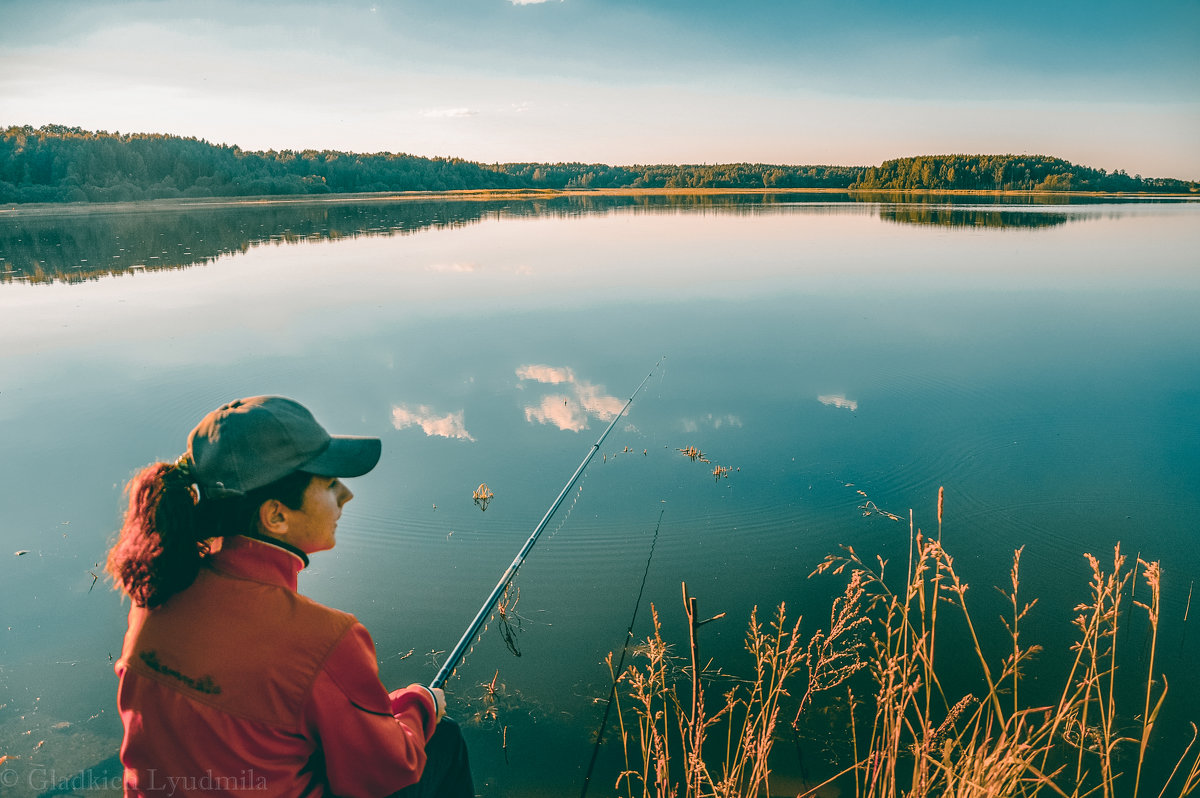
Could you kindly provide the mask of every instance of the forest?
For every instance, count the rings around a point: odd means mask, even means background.
[[[579,163],[522,163],[484,164],[457,158],[429,158],[401,153],[357,153],[323,150],[249,151],[190,137],[157,134],[96,132],[58,125],[11,127],[0,131],[0,203],[123,202],[171,198],[269,196],[383,192],[477,190],[698,189],[773,189],[806,188],[894,190],[988,190],[1166,192],[1196,192],[1198,183],[1164,178],[1146,178],[1075,165],[1061,159],[1035,155],[969,155],[925,156],[887,161],[877,167],[749,164],[616,166]]]
[[[902,190],[1070,191],[1187,193],[1196,191],[1198,183],[1166,178],[1144,178],[1140,175],[1129,176],[1123,169],[1111,172],[1070,163],[1062,159],[1039,155],[941,155],[902,158],[886,161],[878,167],[866,168],[851,187],[857,189]]]

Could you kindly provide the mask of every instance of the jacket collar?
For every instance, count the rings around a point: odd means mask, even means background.
[[[220,550],[212,555],[214,565],[218,570],[233,576],[283,586],[293,591],[297,590],[298,572],[308,565],[308,559],[304,552],[286,543],[271,538],[245,535],[225,536]]]

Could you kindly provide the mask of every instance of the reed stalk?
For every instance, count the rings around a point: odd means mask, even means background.
[[[897,586],[882,557],[866,562],[849,546],[823,560],[810,576],[844,577],[844,591],[832,604],[827,625],[802,635],[800,619],[789,621],[781,604],[766,624],[752,611],[745,646],[753,664],[746,677],[738,679],[700,662],[694,599],[684,601],[691,625],[689,658],[676,657],[662,637],[658,611],[652,610],[653,630],[625,672],[614,676],[626,689],[640,747],[629,746],[622,717],[627,764],[618,781],[628,797],[683,798],[751,798],[771,795],[770,755],[783,711],[793,713],[793,730],[828,696],[842,695],[849,701],[847,748],[829,763],[834,775],[801,794],[810,795],[833,783],[858,798],[979,798],[1060,796],[1064,798],[1137,797],[1147,788],[1152,739],[1168,750],[1176,742],[1154,738],[1167,693],[1167,679],[1156,672],[1161,603],[1161,564],[1139,559],[1131,570],[1117,545],[1109,569],[1087,553],[1089,598],[1074,607],[1072,657],[1056,701],[1051,706],[1030,704],[1023,684],[1043,647],[1025,642],[1025,622],[1040,602],[1022,597],[1020,548],[1014,550],[1001,621],[1008,651],[994,664],[985,653],[984,638],[967,605],[968,588],[941,543],[943,493],[939,490],[938,541],[924,538],[910,514],[908,561]],[[1149,618],[1149,655],[1144,688],[1132,709],[1122,708],[1116,679],[1127,653],[1117,643],[1125,590],[1136,572],[1150,592],[1145,603],[1131,599]],[[1200,736],[1194,723],[1192,739],[1175,754],[1174,766],[1159,787],[1158,798],[1180,798],[1200,789]],[[939,672],[969,662],[978,674],[978,692],[948,693]],[[1120,717],[1141,717],[1136,737],[1123,735]],[[705,701],[716,682],[726,685],[713,712]],[[970,642],[953,650],[934,643],[957,635]],[[939,615],[936,608],[945,601],[959,611]]]
[[[1137,798],[1141,783],[1142,771],[1145,755],[1154,723],[1166,697],[1167,687],[1165,676],[1163,678],[1163,688],[1152,712],[1150,707],[1153,682],[1160,611],[1161,589],[1161,574],[1159,562],[1148,563],[1139,559],[1138,563],[1143,566],[1143,575],[1151,592],[1151,596],[1149,605],[1137,601],[1133,602],[1147,611],[1151,629],[1150,642],[1150,653],[1144,698],[1142,730],[1139,745],[1139,754],[1133,796]]]

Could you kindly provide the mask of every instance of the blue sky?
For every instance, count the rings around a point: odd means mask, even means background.
[[[800,164],[873,164],[895,156],[942,153],[1038,153],[1132,174],[1200,179],[1200,0],[1109,2],[835,2],[735,0],[389,0],[333,2],[43,0],[39,2],[0,1],[0,125],[57,123],[110,131],[175,133],[253,149],[317,148],[459,157],[482,161],[581,161],[619,164],[751,161]]]

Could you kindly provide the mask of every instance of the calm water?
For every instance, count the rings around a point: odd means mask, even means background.
[[[174,206],[149,213],[0,213],[0,747],[22,775],[4,794],[37,794],[91,766],[102,783],[120,739],[112,671],[128,609],[96,574],[120,515],[122,485],[138,466],[181,454],[189,428],[208,410],[234,397],[273,392],[298,397],[332,430],[384,438],[381,466],[355,481],[335,551],[316,556],[301,591],[359,616],[375,636],[385,684],[427,680],[611,416],[661,357],[666,356],[519,572],[515,656],[493,623],[450,684],[452,712],[467,722],[478,784],[485,795],[577,792],[608,688],[604,654],[620,648],[661,516],[635,636],[646,635],[653,602],[673,640],[686,642],[679,583],[686,581],[703,615],[728,614],[702,631],[704,653],[736,672],[750,608],[781,603],[821,624],[836,582],[806,576],[841,543],[903,562],[911,507],[917,527],[935,529],[937,487],[947,490],[943,540],[971,588],[978,623],[987,627],[1003,608],[992,585],[1006,585],[1012,550],[1023,545],[1023,589],[1041,598],[1025,630],[1043,644],[1047,690],[1061,683],[1072,606],[1087,598],[1087,551],[1110,563],[1113,546],[1164,564],[1164,639],[1157,654],[1177,710],[1154,743],[1174,746],[1199,700],[1190,665],[1199,653],[1190,590],[1200,570],[1200,270],[1200,203],[955,203],[783,195],[777,197],[361,203],[230,208]],[[781,756],[776,793],[800,787],[797,763]],[[589,794],[611,794],[616,761],[607,756]],[[489,713],[482,685],[499,672],[500,699]],[[484,513],[471,499],[481,481],[496,494]],[[1143,628],[1133,622],[1129,651],[1143,647]],[[693,462],[678,451],[692,445],[712,462]]]

